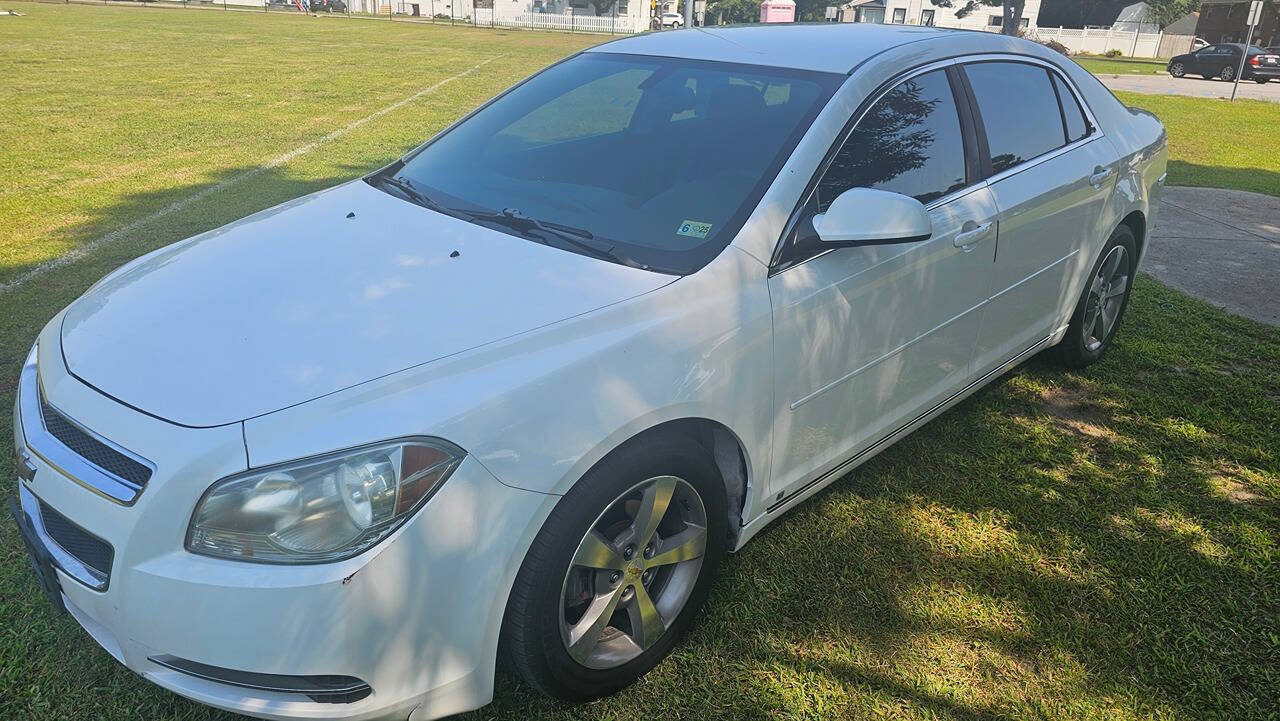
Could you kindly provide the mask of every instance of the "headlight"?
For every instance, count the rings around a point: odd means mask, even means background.
[[[186,545],[194,553],[238,560],[275,563],[320,563],[350,558],[378,543],[408,519],[445,482],[466,454],[459,448],[439,439],[425,438],[387,442],[249,472],[217,482],[205,494],[193,514]]]

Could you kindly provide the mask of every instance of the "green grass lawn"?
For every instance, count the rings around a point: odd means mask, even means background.
[[[1108,360],[1083,372],[1063,373],[1037,359],[925,427],[785,518],[729,560],[694,636],[640,684],[610,699],[576,709],[540,699],[502,675],[497,700],[474,719],[778,719],[1277,719],[1280,678],[1280,332],[1216,310],[1143,278]],[[0,407],[10,408],[19,364],[39,327],[101,275],[133,256],[287,199],[357,176],[391,159],[512,82],[601,37],[496,31],[270,14],[9,3],[27,16],[0,18],[0,98],[7,129],[0,151],[0,285],[125,226],[117,240],[0,296]],[[152,686],[115,663],[69,619],[56,617],[36,589],[12,523],[0,521],[0,719],[231,719]],[[1247,188],[1280,195],[1280,153],[1259,138],[1275,116],[1274,104],[1124,94],[1124,101],[1157,111],[1170,129],[1172,183]],[[0,478],[14,478],[12,459],[2,453]],[[8,412],[0,414],[0,437],[11,434]],[[488,61],[469,75],[437,84]]]
[[[1110,58],[1099,56],[1074,56],[1071,58],[1094,74],[1104,75],[1111,74],[1157,74],[1166,72],[1167,61],[1156,59],[1132,58]]]
[[[1280,196],[1280,104],[1265,101],[1238,99],[1233,102],[1221,99],[1119,92],[1115,95],[1127,104],[1149,110],[1161,118],[1168,130],[1170,146],[1169,183],[1175,185],[1232,188]]]

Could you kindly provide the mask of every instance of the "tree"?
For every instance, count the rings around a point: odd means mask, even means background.
[[[760,7],[758,0],[712,0],[708,5],[706,11],[706,24],[719,24],[750,23],[759,21]]]
[[[933,5],[946,8],[955,8],[954,13],[957,18],[962,18],[982,7],[1002,7],[1002,34],[1018,36],[1026,0],[963,0],[963,5],[957,6],[956,0],[931,0]]]
[[[1187,13],[1197,10],[1201,4],[1201,0],[1143,0],[1148,6],[1147,17],[1163,28],[1184,17]]]

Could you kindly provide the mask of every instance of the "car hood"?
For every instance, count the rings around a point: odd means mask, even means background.
[[[357,181],[287,203],[145,256],[112,273],[69,307],[62,322],[62,351],[68,371],[98,390],[149,414],[187,426],[216,426],[261,415],[630,298],[670,283],[673,277],[598,260],[522,239],[419,207]]]

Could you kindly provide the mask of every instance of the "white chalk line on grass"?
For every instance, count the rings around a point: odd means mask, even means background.
[[[148,223],[184,209],[201,200],[264,172],[277,168],[313,150],[330,143],[361,126],[399,109],[435,91],[451,82],[470,75],[491,62],[505,56],[499,55],[487,59],[470,68],[422,89],[396,102],[348,124],[321,137],[278,156],[263,165],[241,173],[172,203],[155,212],[129,223],[66,253],[37,265],[16,278],[0,284],[0,296],[16,289],[47,272],[84,258],[99,249],[120,240]]]

